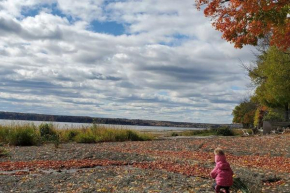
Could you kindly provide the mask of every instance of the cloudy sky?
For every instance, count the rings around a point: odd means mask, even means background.
[[[232,119],[231,113],[233,108],[244,98],[250,94],[249,80],[240,65],[242,61],[246,63],[253,61],[252,48],[234,49],[233,45],[221,39],[221,34],[213,29],[209,19],[204,17],[202,12],[197,11],[194,5],[194,0],[81,0],[0,0],[0,111],[40,113],[64,115],[77,115],[102,117],[179,121],[209,123],[231,123]]]

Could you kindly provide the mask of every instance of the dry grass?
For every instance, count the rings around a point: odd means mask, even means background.
[[[122,128],[117,128],[110,126],[101,126],[95,124],[91,126],[69,129],[61,129],[52,124],[43,123],[38,128],[33,124],[12,124],[8,126],[0,126],[0,142],[12,145],[17,145],[21,146],[30,145],[38,145],[42,143],[47,143],[52,142],[58,145],[60,143],[74,141],[80,143],[112,142],[115,141],[143,141],[150,140],[154,139],[154,135],[148,133],[146,134],[131,130]]]

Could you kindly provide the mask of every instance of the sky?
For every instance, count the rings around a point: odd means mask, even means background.
[[[235,49],[233,45],[220,38],[222,34],[212,27],[210,18],[204,17],[203,12],[195,9],[194,0],[176,1],[172,0],[55,0],[0,0],[0,111],[100,117],[156,120],[204,123],[232,123],[232,109],[251,93],[250,81],[241,65],[241,61],[246,64],[253,62],[253,47],[245,47],[241,49]]]

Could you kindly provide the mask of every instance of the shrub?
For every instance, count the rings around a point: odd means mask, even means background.
[[[53,140],[56,136],[57,135],[55,130],[53,128],[53,124],[43,123],[39,125],[39,132],[41,137],[45,140]]]
[[[34,125],[27,125],[23,127],[18,127],[10,129],[8,137],[8,142],[12,145],[27,146],[34,145],[38,145],[40,142],[40,137]]]
[[[152,140],[154,137],[151,135],[145,134],[141,134],[135,131],[125,129],[121,129],[109,128],[101,127],[103,128],[99,128],[96,133],[96,142],[100,142],[119,141],[137,141]]]
[[[76,130],[70,130],[65,134],[67,135],[67,139],[70,141],[74,139],[80,132]]]
[[[175,132],[173,132],[172,131],[171,136],[179,136],[179,134]]]
[[[59,148],[60,142],[60,138],[59,134],[54,134],[56,135],[53,135],[52,139],[51,139],[55,147],[55,148]]]
[[[3,126],[0,125],[0,142],[8,143],[6,142],[8,142],[8,138],[7,138],[9,134],[9,129],[7,127]]]
[[[62,142],[66,142],[75,141],[75,137],[80,133],[83,131],[80,129],[63,129],[61,130],[56,130],[57,134],[59,137],[59,141]]]
[[[97,125],[98,124],[93,123],[93,124],[90,128],[90,129],[92,133],[92,134],[96,136],[102,129],[103,128]]]
[[[129,140],[128,135],[127,133],[122,130],[119,130],[121,131],[117,131],[119,132],[115,134],[115,141],[120,141],[118,142],[127,141]]]
[[[216,133],[217,135],[226,136],[234,136],[234,134],[232,130],[231,131],[230,127],[221,127],[217,129]]]
[[[216,135],[216,129],[207,129],[203,130],[194,130],[186,131],[179,133],[179,135],[184,136],[192,136],[196,135],[201,136],[205,136]]]
[[[111,129],[101,129],[103,130],[99,132],[96,137],[97,137],[99,142],[105,142],[116,141],[116,136],[118,132],[119,131],[115,131]]]
[[[139,136],[136,132],[129,130],[126,131],[128,138],[128,140],[135,141],[142,141],[144,140],[140,137]]]
[[[79,143],[95,143],[96,141],[96,137],[90,132],[83,132],[79,134],[75,137],[75,141]]]
[[[152,134],[138,134],[140,138],[141,141],[147,141],[152,140],[156,137]]]

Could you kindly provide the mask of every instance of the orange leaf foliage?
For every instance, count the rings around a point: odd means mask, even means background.
[[[215,28],[223,33],[223,38],[230,42],[234,43],[236,48],[240,48],[244,45],[256,45],[259,38],[265,37],[266,35],[270,35],[270,43],[284,50],[288,49],[290,46],[290,19],[289,15],[290,5],[290,0],[279,0],[275,1],[261,0],[196,0],[196,5],[199,10],[201,6],[206,5],[204,12],[205,16],[213,18],[213,25]]]
[[[128,163],[124,161],[103,160],[96,160],[83,159],[79,160],[68,160],[64,161],[52,160],[41,160],[29,161],[25,161],[9,162],[11,161],[4,162],[0,162],[0,171],[8,171],[19,170],[28,169],[32,171],[32,170],[39,169],[58,169],[63,168],[67,169],[74,168],[90,168],[98,166],[108,166],[112,165],[116,166],[127,165]]]

